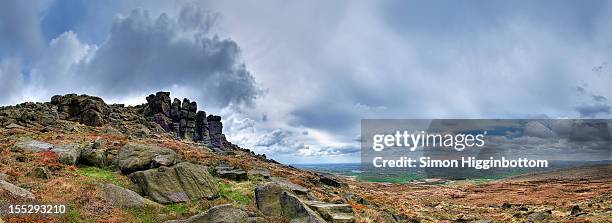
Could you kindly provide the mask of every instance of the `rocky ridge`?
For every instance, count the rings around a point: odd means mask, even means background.
[[[341,184],[329,177],[324,177],[285,166],[230,143],[225,137],[220,116],[208,115],[197,108],[197,103],[187,99],[170,101],[170,92],[158,92],[147,97],[147,103],[135,106],[127,106],[120,104],[107,104],[99,97],[72,94],[53,96],[50,102],[40,103],[24,103],[14,106],[0,107],[0,133],[1,137],[0,158],[0,192],[8,196],[0,199],[0,204],[16,200],[32,202],[49,202],[55,200],[47,197],[63,194],[65,190],[41,185],[61,180],[69,182],[63,184],[78,185],[79,194],[91,190],[99,194],[92,197],[110,210],[154,210],[161,213],[154,219],[165,220],[176,218],[168,222],[353,222],[355,218],[350,205],[345,203],[344,208],[326,208],[337,206],[328,199],[319,200],[331,194],[321,189],[316,185]],[[190,217],[180,216],[165,216],[169,205],[204,205],[208,207]],[[224,185],[236,187],[247,184],[250,191],[240,195],[230,191]],[[244,194],[253,194],[253,206],[240,206],[235,202],[242,201]],[[19,217],[3,218],[9,222],[25,220]],[[82,208],[88,211],[93,202],[87,200]],[[57,192],[41,194],[37,187]],[[277,189],[269,190],[259,189],[265,184]],[[51,219],[46,220],[64,222],[65,218]],[[67,203],[78,202],[79,197],[75,197]],[[266,211],[269,206],[277,210],[273,212]],[[27,173],[24,180],[19,171]],[[294,183],[298,178],[302,185]],[[121,222],[133,222],[124,218]],[[96,171],[92,175],[86,171]],[[31,183],[39,185],[32,188]],[[116,178],[123,180],[108,180]]]

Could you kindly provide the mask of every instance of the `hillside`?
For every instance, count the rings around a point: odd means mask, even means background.
[[[53,97],[49,103],[24,103],[0,108],[0,203],[3,207],[0,222],[349,222],[504,222],[546,221],[603,222],[610,220],[612,191],[612,181],[608,167],[587,171],[594,177],[544,181],[534,181],[530,177],[520,181],[497,181],[485,182],[465,181],[430,184],[426,182],[397,184],[361,182],[298,169],[284,165],[231,143],[223,134],[222,118],[198,109],[197,103],[189,100],[170,99],[170,92],[161,92],[147,97],[147,103],[136,106],[126,106],[119,104],[106,104],[102,98],[75,94]],[[50,215],[32,214],[7,214],[9,204],[40,204],[67,205],[67,213]],[[584,171],[572,174],[586,176]],[[563,173],[549,176],[557,179]]]

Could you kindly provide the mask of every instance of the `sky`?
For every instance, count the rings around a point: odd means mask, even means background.
[[[97,95],[109,103],[142,104],[148,94],[160,91],[171,91],[171,97],[189,98],[198,102],[200,110],[223,116],[224,130],[230,141],[284,163],[334,163],[359,162],[360,119],[372,118],[612,118],[612,1],[584,1],[454,1],[448,0],[414,1],[118,1],[54,0],[29,1],[9,0],[0,2],[0,105],[9,105],[27,101],[48,101],[52,95],[70,93]]]

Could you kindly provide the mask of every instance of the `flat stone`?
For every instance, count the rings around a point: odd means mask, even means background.
[[[248,171],[247,174],[250,176],[263,177],[265,179],[269,179],[271,176],[270,171],[266,169],[260,168],[256,168]]]
[[[349,204],[338,204],[328,203],[317,201],[304,201],[310,208],[319,213],[321,217],[329,222],[338,223],[351,223],[355,221],[354,212]]]
[[[301,195],[307,195],[309,191],[308,189],[302,186],[292,183],[286,179],[284,178],[276,177],[272,177],[272,182],[278,183],[281,187],[285,188],[294,193]]]
[[[45,142],[35,140],[25,139],[16,143],[11,149],[12,152],[21,152],[25,151],[38,152],[42,152],[51,150],[53,147],[53,145]]]
[[[21,188],[3,180],[0,180],[0,189],[1,189],[5,190],[14,195],[20,197],[30,199],[35,199],[35,196],[29,191],[25,189]]]

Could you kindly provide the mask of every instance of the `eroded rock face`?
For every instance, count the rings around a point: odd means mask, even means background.
[[[161,167],[157,169],[153,169],[135,172],[129,175],[129,178],[140,187],[143,192],[157,202],[164,204],[185,202],[189,200],[212,199],[219,196],[218,186],[210,174],[205,166],[198,165],[185,162],[169,167]]]
[[[59,95],[53,96],[51,100],[51,105],[56,106],[59,117],[66,120],[76,121],[89,126],[100,126],[106,123],[109,112],[109,107],[101,98],[85,95],[68,94],[63,96]]]
[[[169,166],[174,164],[176,159],[176,152],[170,149],[156,146],[132,143],[129,143],[119,150],[117,158],[117,164],[120,170],[124,173],[130,173],[136,171],[143,170],[163,166]]]
[[[152,122],[159,125],[164,131],[172,132],[177,136],[185,140],[201,142],[205,145],[209,145],[211,140],[210,137],[208,123],[206,119],[206,113],[203,111],[198,111],[197,103],[185,98],[182,101],[176,98],[171,102],[169,92],[159,92],[156,94],[147,96],[147,103],[144,107],[144,115]]]

